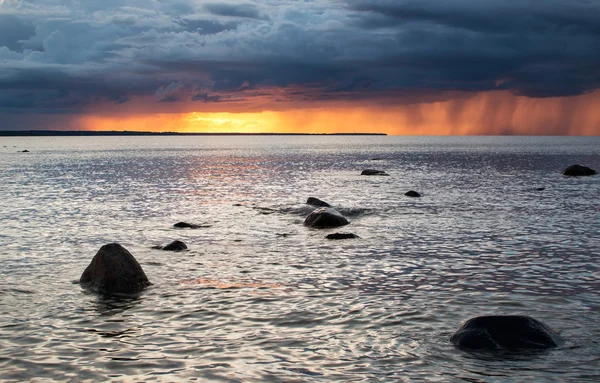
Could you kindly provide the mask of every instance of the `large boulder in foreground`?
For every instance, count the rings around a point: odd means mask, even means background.
[[[568,167],[562,172],[563,175],[570,176],[590,176],[598,174],[595,170],[588,167],[583,166],[575,164]]]
[[[101,293],[112,294],[131,294],[136,293],[151,285],[145,273],[140,265],[130,252],[118,243],[111,243],[101,247],[79,279],[82,286]]]
[[[389,176],[389,174],[384,171],[380,170],[372,169],[366,169],[361,172],[361,175],[374,176]]]
[[[469,350],[497,350],[514,351],[530,349],[546,349],[558,346],[563,341],[556,332],[542,322],[528,316],[513,315],[483,316],[473,318],[463,323],[455,333],[451,336],[450,341],[458,348]]]
[[[331,207],[331,205],[326,202],[314,197],[309,197],[307,200],[306,204],[311,205],[317,207]]]
[[[336,210],[332,208],[325,207],[321,207],[313,211],[304,221],[304,225],[308,227],[320,229],[326,228],[330,228],[342,226],[349,224],[349,222],[341,213]]]

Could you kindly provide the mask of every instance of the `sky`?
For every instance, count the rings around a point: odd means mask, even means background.
[[[600,0],[228,0],[215,1],[193,0],[0,0],[0,130],[27,130],[32,129],[239,132],[378,132],[397,135],[477,135],[481,134],[566,135],[600,135]]]

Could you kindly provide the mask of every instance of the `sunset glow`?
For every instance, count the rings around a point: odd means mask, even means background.
[[[345,107],[339,105],[285,110],[241,113],[213,112],[171,113],[111,116],[82,115],[77,124],[83,130],[108,131],[112,130],[194,132],[221,133],[225,132],[248,133],[264,132],[269,133],[385,133],[391,135],[495,135],[509,134],[532,135],[546,134],[597,135],[600,131],[600,92],[575,97],[551,98],[531,98],[513,95],[508,92],[486,92],[474,96],[463,95],[447,101],[395,106],[385,106],[349,104]]]
[[[66,130],[273,133],[384,133],[398,135],[599,135],[600,59],[595,48],[600,8],[595,2],[456,1],[389,1],[345,0],[289,1],[229,0],[210,2],[183,0],[174,5],[167,2],[112,1],[107,3],[54,0],[0,0],[0,130]]]

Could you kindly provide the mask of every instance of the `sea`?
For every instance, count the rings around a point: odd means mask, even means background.
[[[286,136],[115,136],[111,137],[0,137],[0,381],[7,382],[470,382],[600,382],[600,176],[566,177],[560,171],[576,163],[600,170],[600,137],[514,137]],[[557,348],[533,353],[486,353],[458,350],[448,341],[453,332],[469,317],[492,314],[519,314],[532,316],[559,332],[566,342]],[[78,278],[102,245],[119,242],[138,260],[153,285],[135,297],[109,297],[83,290]],[[341,228],[317,230],[302,225],[312,208],[305,203],[309,196],[326,201],[348,218],[350,224]],[[186,243],[190,250],[174,253],[151,248],[177,239]],[[355,233],[359,238],[337,240],[324,238],[335,232]],[[382,169],[390,176],[361,176],[363,169]],[[196,229],[177,229],[172,226],[181,221],[202,225]],[[419,199],[403,195],[411,189],[423,194]]]

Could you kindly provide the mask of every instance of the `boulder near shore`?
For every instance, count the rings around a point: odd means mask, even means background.
[[[559,335],[545,324],[529,316],[515,315],[493,315],[475,317],[464,322],[455,333],[451,336],[450,341],[458,348],[467,350],[510,351],[533,349],[544,349],[556,347],[563,342]]]
[[[140,265],[130,252],[118,243],[111,243],[101,247],[93,258],[90,264],[84,271],[80,278],[80,284],[85,287],[97,292],[107,294],[133,294],[142,290],[151,284]]]

